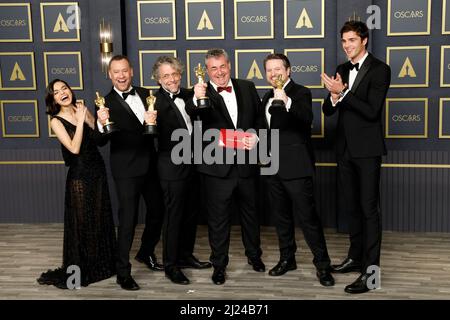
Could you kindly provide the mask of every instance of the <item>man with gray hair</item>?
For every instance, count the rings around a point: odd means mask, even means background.
[[[242,231],[242,237],[248,262],[256,272],[265,272],[265,266],[261,259],[262,251],[260,247],[260,231],[257,210],[257,200],[256,191],[258,167],[249,163],[238,163],[237,150],[234,150],[234,157],[232,163],[224,156],[223,162],[208,164],[203,160],[197,167],[204,185],[209,233],[209,239],[212,251],[210,259],[214,267],[212,278],[213,283],[219,285],[224,283],[226,279],[225,269],[229,261],[228,255],[230,239],[231,217],[230,208],[234,194],[239,204],[239,209]],[[207,52],[205,59],[206,69],[209,79],[209,83],[197,83],[194,87],[194,99],[187,100],[186,111],[192,116],[198,116],[202,122],[203,133],[210,129],[231,131],[261,128],[263,119],[260,115],[261,102],[254,84],[247,80],[231,79],[231,64],[225,49],[212,49]],[[258,139],[256,134],[249,134],[242,139],[242,146],[246,154],[255,147]],[[211,108],[197,108],[197,99],[209,97]],[[207,148],[211,141],[205,141],[203,147]],[[217,145],[220,150],[220,144],[215,140]]]
[[[189,280],[180,269],[183,268],[193,268],[200,269],[212,267],[209,262],[201,262],[193,254],[197,223],[197,215],[199,204],[198,195],[194,192],[199,189],[199,183],[193,165],[189,163],[175,164],[171,157],[172,149],[177,145],[178,141],[172,141],[172,133],[176,130],[185,130],[189,132],[188,136],[192,138],[192,120],[185,110],[185,101],[192,99],[193,91],[181,87],[181,79],[183,71],[183,65],[177,58],[169,56],[160,56],[154,64],[152,72],[153,77],[161,86],[155,95],[156,99],[155,108],[158,114],[158,160],[157,165],[166,208],[163,226],[163,261],[166,276],[175,284],[189,284]]]

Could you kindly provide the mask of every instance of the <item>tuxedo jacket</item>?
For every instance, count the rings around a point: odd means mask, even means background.
[[[255,129],[262,126],[261,101],[256,90],[254,83],[246,80],[235,79],[231,79],[233,86],[233,92],[236,96],[237,106],[238,110],[237,127],[235,128],[224,101],[222,97],[213,87],[209,81],[206,94],[210,101],[211,108],[197,110],[191,98],[186,105],[186,110],[188,114],[195,119],[202,121],[202,131],[204,132],[209,129],[241,129],[245,131],[249,129]],[[203,163],[197,166],[197,170],[202,173],[222,178],[227,176],[233,166],[230,164],[225,164],[225,159],[223,164],[207,164]],[[258,169],[257,165],[243,164],[237,165],[240,177],[247,177],[258,174]],[[204,142],[204,147],[208,145],[211,142]]]
[[[109,108],[110,119],[120,130],[109,135],[102,134],[101,146],[110,141],[110,161],[112,174],[114,178],[128,178],[146,175],[150,169],[156,169],[156,153],[154,145],[154,139],[152,136],[143,134],[144,126],[139,120],[133,112],[130,107],[118,93],[112,88],[110,92],[105,96],[105,106]],[[146,109],[146,99],[148,96],[148,90],[140,87],[134,87],[137,94],[141,99]]]
[[[270,98],[273,98],[273,90],[269,90],[264,96],[262,101],[265,129],[279,129],[279,167],[278,174],[281,179],[297,179],[314,175],[314,164],[315,166],[314,154],[311,139],[311,126],[313,118],[312,107],[312,98],[311,91],[307,88],[301,85],[297,84],[291,79],[285,88],[285,93],[292,101],[289,111],[284,107],[269,107],[269,113],[271,114],[270,125],[265,114],[265,108]]]
[[[338,111],[338,119],[336,143],[336,150],[338,155],[342,155],[347,147],[352,157],[359,158],[380,156],[386,154],[382,124],[382,112],[385,100],[390,83],[391,71],[389,66],[369,53],[369,54],[360,68],[350,92],[333,108],[329,94],[322,107],[324,113],[327,117]],[[348,83],[350,69],[349,68],[351,63],[347,62],[338,66],[336,72],[340,74],[344,83]]]
[[[169,93],[162,88],[155,94],[156,99],[155,108],[158,112],[157,116],[158,138],[158,172],[161,179],[168,180],[179,180],[188,178],[191,174],[193,169],[193,166],[189,164],[183,164],[175,165],[171,159],[171,154],[173,147],[180,143],[177,141],[172,141],[171,138],[173,131],[177,129],[183,129],[188,130],[186,123],[180,111],[170,96]],[[181,88],[180,91],[181,98],[186,102],[193,99],[193,90]],[[191,159],[191,154],[189,156]]]

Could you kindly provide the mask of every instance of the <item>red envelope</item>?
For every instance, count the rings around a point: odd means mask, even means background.
[[[220,132],[219,146],[222,146],[226,148],[240,149],[244,149],[244,144],[243,139],[246,137],[251,137],[252,135],[251,133],[247,133],[242,131],[238,131],[231,129],[221,129]]]

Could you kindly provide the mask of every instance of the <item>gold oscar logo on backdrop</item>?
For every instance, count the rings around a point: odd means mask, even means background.
[[[253,62],[246,77],[247,80],[250,80],[256,78],[261,80],[263,77],[260,69],[255,59]]]
[[[403,78],[407,76],[411,77],[412,78],[416,78],[417,76],[409,57],[408,56],[405,60],[403,65],[398,76],[398,78]]]
[[[197,27],[197,30],[204,30],[202,29],[214,30],[214,28],[208,15],[206,11],[207,10],[204,10]]]
[[[53,32],[56,33],[61,31],[67,33],[69,32],[69,29],[61,13],[59,13],[58,17],[55,24],[54,29],[53,27]]]
[[[309,16],[307,12],[306,8],[304,8],[301,13],[298,20],[295,28],[298,29],[305,27],[309,29],[313,28],[313,25]]]
[[[10,81],[18,81],[16,80],[25,81],[26,79],[26,78],[18,63],[19,62],[16,62],[13,69],[10,77]]]

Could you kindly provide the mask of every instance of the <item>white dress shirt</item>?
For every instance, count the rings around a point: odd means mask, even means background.
[[[129,106],[135,115],[142,124],[144,123],[144,114],[146,110],[142,101],[136,91],[135,95],[128,95],[125,101]],[[114,89],[122,98],[122,92],[118,90],[118,89],[114,87]],[[132,88],[131,88],[125,92],[128,92],[132,90]]]
[[[222,97],[224,101],[227,108],[229,114],[232,120],[234,127],[237,128],[238,111],[236,95],[232,83],[231,78],[226,86],[231,86],[232,88],[231,94],[225,90],[219,93]],[[210,83],[217,92],[217,85],[211,81]]]
[[[182,115],[186,125],[189,131],[189,134],[192,134],[192,130],[193,130],[191,119],[187,113],[185,109],[185,104],[184,100],[178,97],[173,101]],[[173,95],[172,93],[164,89],[169,95],[172,100]],[[177,94],[180,92],[176,93]]]
[[[146,111],[143,103],[136,91],[135,95],[128,95],[125,101],[128,104],[135,115],[142,124],[144,123],[144,115],[145,111]],[[100,121],[98,119],[97,122],[97,126],[100,132],[103,133],[104,131]],[[120,97],[124,97],[122,95],[123,92],[114,87],[114,90],[118,93]],[[132,90],[132,86],[129,90],[128,90],[124,92],[129,92]]]

